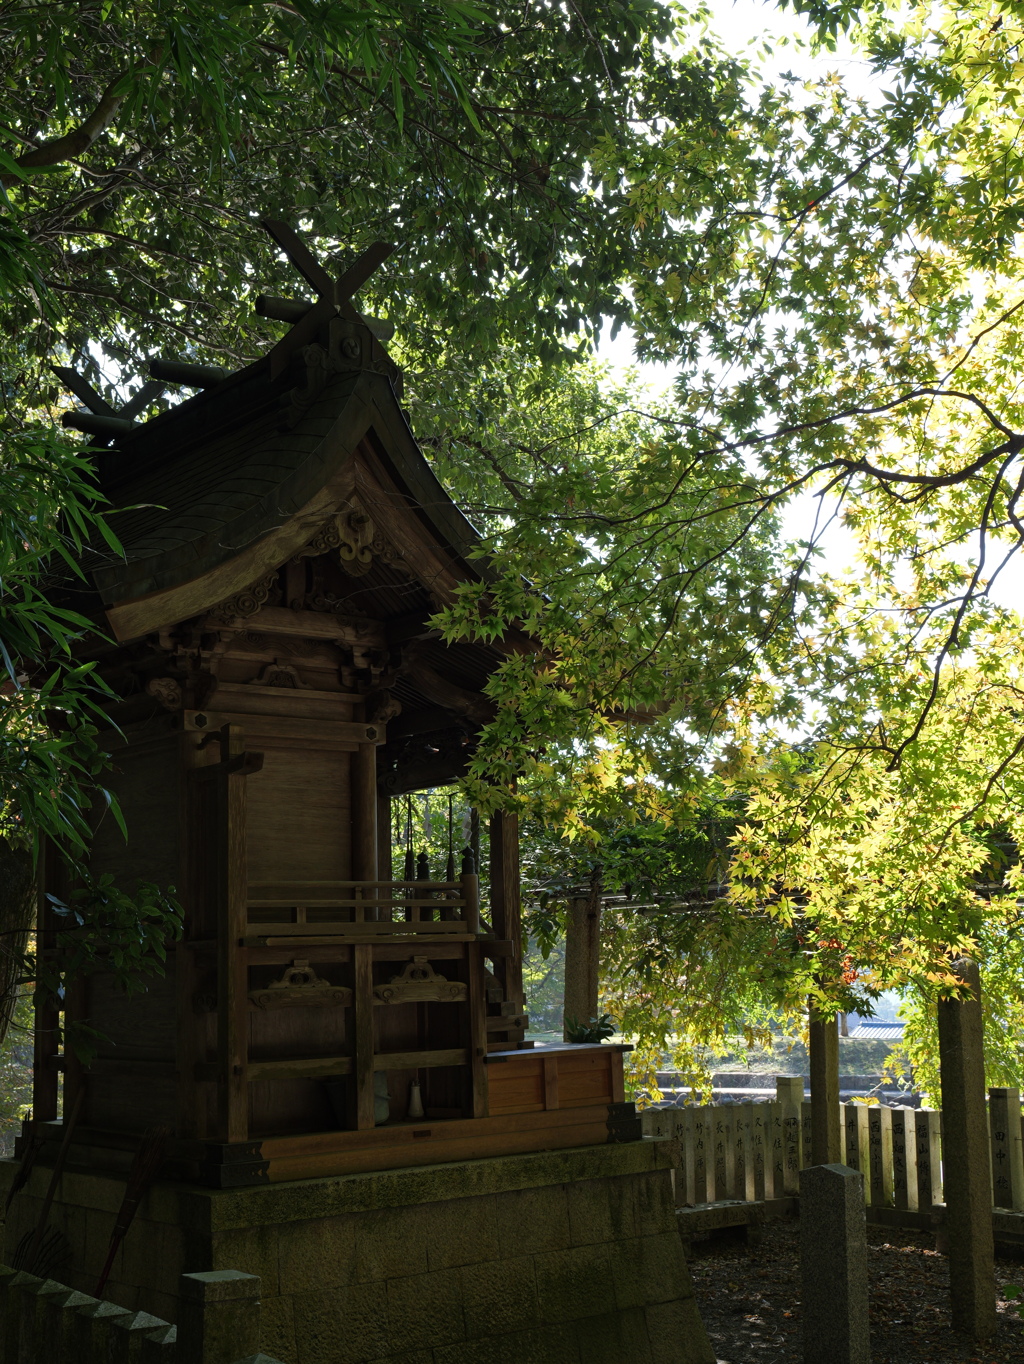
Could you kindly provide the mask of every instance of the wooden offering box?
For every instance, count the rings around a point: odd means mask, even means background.
[[[466,585],[488,581],[476,536],[421,456],[400,405],[401,376],[352,303],[335,291],[311,322],[299,322],[263,358],[228,376],[175,362],[159,371],[202,390],[142,425],[87,414],[75,419],[94,439],[98,482],[115,509],[124,558],[99,547],[84,561],[85,586],[71,584],[67,598],[98,623],[87,650],[118,698],[110,707],[111,782],[129,827],[127,843],[110,818],[97,823],[91,867],[131,889],[140,878],[175,888],[185,910],[184,933],[164,976],[126,997],[103,969],[66,983],[65,1021],[86,1023],[98,1040],[89,1065],[57,1052],[58,1016],[40,1004],[34,1108],[37,1131],[56,1138],[60,1071],[72,1163],[122,1171],[148,1128],[168,1128],[171,1172],[221,1187],[600,1142],[638,1135],[623,1101],[621,1047],[530,1047],[524,1036],[517,820],[507,813],[492,817],[485,893],[469,851],[439,876],[391,868],[391,800],[455,781],[466,769],[482,728],[497,712],[484,687],[504,659],[536,647],[514,629],[499,641],[446,644],[431,620]],[[269,227],[310,280],[310,254],[278,223]],[[51,851],[44,887],[61,897],[70,890]],[[52,952],[56,923],[44,897],[39,944]]]

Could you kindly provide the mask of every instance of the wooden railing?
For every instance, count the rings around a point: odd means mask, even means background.
[[[346,924],[391,923],[397,925],[459,923],[470,933],[480,932],[479,885],[477,873],[464,872],[457,880],[379,880],[291,881],[287,883],[249,883],[247,897],[249,923],[264,933],[268,931],[308,931],[310,925],[321,932],[325,924],[337,927]]]
[[[799,1193],[799,1170],[810,1163],[811,1105],[785,1076],[775,1101],[648,1109],[642,1114],[644,1135],[676,1138],[679,1143],[679,1166],[676,1173],[678,1205],[698,1205],[726,1200],[757,1201],[788,1197]],[[865,1197],[870,1206],[925,1212],[942,1203],[942,1118],[939,1110],[841,1103],[841,1161],[865,1174]],[[1024,1121],[1018,1089],[999,1088],[988,1091],[993,1207],[1024,1213]]]
[[[378,1075],[392,1071],[462,1070],[461,1077],[448,1077],[462,1088],[445,1108],[458,1109],[460,1116],[482,1117],[486,1114],[486,1057],[489,1044],[485,960],[503,956],[512,945],[481,934],[477,875],[464,864],[459,879],[356,879],[248,882],[234,929],[226,913],[217,940],[198,943],[197,950],[217,950],[217,1056],[201,1055],[192,1069],[196,1082],[218,1084],[228,1141],[249,1141],[250,1130],[260,1130],[260,1115],[248,1086],[269,1081],[328,1080],[331,1116],[341,1131],[370,1131],[377,1127]],[[335,1011],[332,1024],[321,1026],[312,1014],[304,1025],[298,1016],[285,1041],[274,1041],[260,1019],[261,1011],[329,1004]],[[387,1020],[391,1030],[381,1033],[381,1008],[396,1003],[453,1005],[456,1013],[439,1027],[439,1043],[405,1012]],[[316,1134],[323,1130],[322,1102],[307,1118]],[[502,1032],[515,1025],[502,1019]]]

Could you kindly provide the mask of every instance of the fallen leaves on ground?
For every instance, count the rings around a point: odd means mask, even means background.
[[[935,1251],[933,1235],[889,1228],[868,1227],[869,1310],[873,1364],[1020,1364],[1024,1357],[1024,1325],[1014,1304],[999,1300],[997,1334],[981,1347],[951,1331],[949,1312],[949,1271],[947,1257]],[[801,1364],[799,1223],[788,1221],[765,1224],[760,1245],[750,1248],[738,1241],[712,1239],[694,1244],[689,1257],[698,1303],[719,1364]],[[1024,1262],[996,1257],[997,1289],[1024,1282]]]

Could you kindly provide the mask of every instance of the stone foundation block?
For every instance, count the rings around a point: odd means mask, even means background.
[[[182,1303],[174,1296],[181,1274],[234,1269],[262,1279],[262,1351],[289,1364],[606,1364],[714,1364],[700,1320],[675,1220],[670,1153],[657,1138],[641,1141],[236,1189],[159,1185],[145,1199],[109,1281],[108,1296],[117,1304],[180,1322]],[[124,1186],[114,1176],[78,1173],[58,1193],[52,1217],[73,1248],[73,1264],[63,1276],[73,1289],[92,1290]],[[50,1173],[39,1168],[12,1208],[8,1237],[31,1222],[18,1208],[37,1206]],[[0,1198],[13,1173],[13,1162],[0,1161]]]

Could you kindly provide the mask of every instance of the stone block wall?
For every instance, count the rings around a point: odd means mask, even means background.
[[[675,1220],[669,1151],[661,1141],[644,1141],[232,1190],[158,1188],[150,1195],[121,1255],[111,1296],[131,1308],[162,1300],[172,1264],[145,1269],[150,1254],[171,1251],[175,1232],[198,1268],[233,1268],[261,1276],[263,1297],[262,1349],[289,1364],[712,1364],[715,1360],[697,1312]]]

